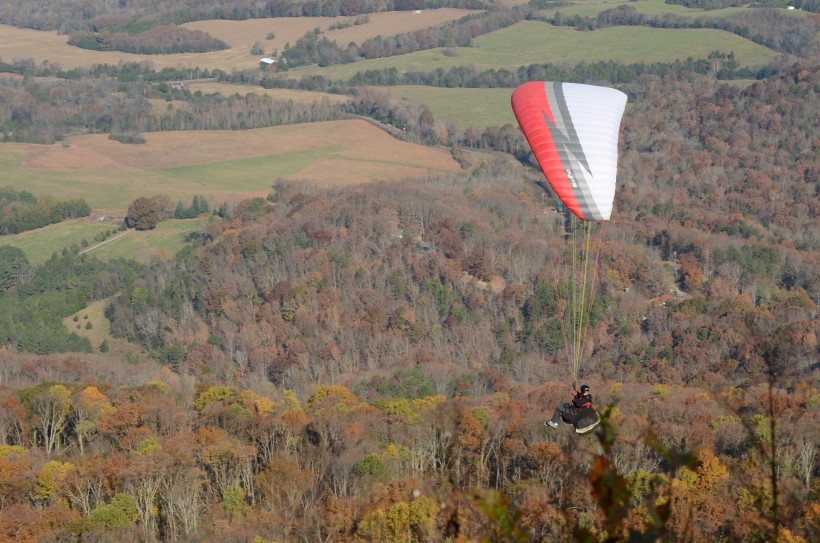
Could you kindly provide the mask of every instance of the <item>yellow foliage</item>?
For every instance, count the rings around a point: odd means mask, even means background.
[[[668,388],[660,384],[655,384],[653,388],[653,393],[655,396],[662,397],[666,396],[668,393]]]
[[[240,401],[244,404],[253,404],[258,397],[256,393],[249,389],[247,389],[242,391],[239,395]]]
[[[194,404],[195,408],[198,412],[202,412],[208,404],[230,398],[236,395],[236,390],[230,387],[220,386],[213,386],[201,393],[196,399]]]
[[[729,470],[724,466],[713,452],[707,449],[703,449],[698,455],[702,465],[698,468],[697,473],[698,478],[697,485],[702,492],[709,493],[713,493],[721,483],[729,479]]]
[[[346,405],[351,406],[359,401],[346,387],[339,385],[320,385],[314,388],[313,394],[307,401],[308,407],[316,407],[320,404],[326,401],[334,401],[333,406]]]
[[[273,413],[276,406],[275,402],[264,396],[260,396],[254,401],[254,405],[258,414],[264,416]]]
[[[780,529],[778,541],[785,543],[808,543],[807,540],[799,536],[793,534],[787,528],[781,527]]]
[[[53,401],[55,406],[59,406],[62,412],[61,416],[65,416],[69,411],[71,406],[70,391],[65,386],[57,384],[59,385],[54,385],[49,388],[49,398]]]
[[[49,461],[40,470],[37,481],[34,488],[34,497],[38,500],[50,500],[54,498],[57,491],[65,479],[67,473],[76,468],[73,464],[56,461]]]
[[[698,476],[696,472],[684,466],[680,468],[671,483],[671,487],[673,491],[679,490],[688,494],[698,487]]]
[[[423,398],[412,399],[412,403],[414,410],[419,410],[434,406],[446,401],[445,397],[441,395],[436,395]]]
[[[158,451],[162,451],[162,447],[159,439],[155,437],[151,437],[142,440],[139,444],[137,448],[134,452],[134,456],[143,456],[151,454]]]
[[[144,389],[155,389],[158,393],[163,394],[167,394],[170,389],[169,385],[164,382],[160,381],[148,381],[143,386]]]
[[[290,390],[284,390],[284,400],[288,411],[297,412],[302,412],[303,410],[300,403],[296,397],[295,393]]]
[[[0,459],[16,460],[23,457],[28,455],[29,451],[25,447],[18,445],[0,445]]]
[[[399,453],[399,449],[393,443],[389,443],[385,449],[383,456],[386,458],[398,458],[400,454]]]
[[[401,543],[426,541],[432,529],[439,508],[437,503],[429,497],[423,496],[409,503],[405,502],[394,503],[388,510],[379,509],[366,514],[360,523],[356,541],[366,541],[384,543]]]

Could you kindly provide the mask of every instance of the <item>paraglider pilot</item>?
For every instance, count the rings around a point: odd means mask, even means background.
[[[592,403],[592,397],[589,385],[582,385],[578,391],[573,386],[573,397],[571,402],[564,403],[557,406],[551,419],[545,423],[553,428],[557,428],[559,423],[563,419],[567,422],[574,423],[579,411],[583,409],[591,409]]]

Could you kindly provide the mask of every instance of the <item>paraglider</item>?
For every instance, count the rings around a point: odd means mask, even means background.
[[[562,326],[574,391],[579,374],[594,295],[598,256],[591,260],[593,223],[610,220],[615,194],[619,128],[628,97],[620,91],[607,87],[561,82],[528,82],[516,88],[511,99],[513,111],[538,163],[550,186],[569,212],[568,238],[571,245],[569,252],[569,277],[564,282],[568,290],[563,295],[565,306]],[[592,431],[601,420],[590,404],[587,412],[564,422],[572,422],[578,434]]]

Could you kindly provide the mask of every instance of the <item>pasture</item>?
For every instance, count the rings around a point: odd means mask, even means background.
[[[207,215],[196,219],[174,220],[168,220],[160,222],[155,229],[146,231],[127,230],[112,237],[106,241],[89,247],[84,252],[102,260],[108,260],[121,258],[147,262],[154,258],[167,259],[171,257],[184,246],[184,239],[187,234],[202,230],[208,219]]]
[[[81,246],[83,241],[95,244],[94,238],[97,234],[112,230],[116,230],[119,224],[104,223],[87,218],[66,221],[41,228],[12,235],[0,236],[0,245],[9,245],[23,250],[31,264],[42,264],[55,253],[59,253],[64,248],[74,245]]]
[[[639,12],[651,16],[669,14],[673,15],[688,16],[693,18],[702,17],[720,17],[743,12],[753,8],[742,6],[708,10],[700,8],[690,8],[676,4],[668,4],[661,0],[640,0],[634,1],[612,0],[602,0],[604,1],[572,2],[565,6],[553,7],[544,9],[543,13],[552,15],[556,11],[568,16],[596,17],[601,12],[622,5],[627,5],[634,8]],[[805,16],[806,12],[796,10],[787,12],[796,16]]]
[[[9,245],[23,250],[31,264],[42,264],[53,255],[72,245],[78,246],[83,254],[90,254],[101,260],[125,258],[146,262],[155,257],[165,258],[171,257],[183,246],[184,238],[187,234],[201,229],[206,219],[169,220],[160,222],[155,230],[145,231],[128,230],[116,233],[103,242],[97,242],[94,238],[99,233],[117,229],[122,219],[111,222],[100,222],[93,217],[69,220],[42,228],[13,235],[0,237],[0,245]]]
[[[194,194],[207,196],[213,207],[224,201],[232,203],[251,196],[265,196],[277,179],[289,179],[324,187],[388,181],[434,172],[450,172],[460,169],[447,150],[398,141],[365,120],[347,120],[284,126],[242,131],[202,131],[145,133],[146,144],[126,145],[111,140],[105,135],[82,135],[69,138],[64,145],[0,144],[0,165],[4,172],[4,184],[39,195],[59,195],[65,198],[85,198],[95,213],[124,216],[129,204],[138,197],[165,194],[173,201],[181,200],[188,204]]]
[[[254,19],[240,21],[218,20],[197,21],[181,25],[187,28],[204,31],[225,42],[231,47],[223,51],[161,55],[146,55],[107,51],[91,51],[68,45],[66,36],[53,31],[42,31],[18,28],[0,24],[0,60],[9,61],[20,58],[31,58],[39,64],[46,60],[66,68],[89,67],[94,64],[116,64],[120,62],[147,62],[158,70],[165,67],[221,69],[227,71],[257,68],[260,55],[250,54],[254,43],[259,42],[268,56],[275,50],[281,51],[288,42],[292,45],[307,32],[319,28],[329,39],[345,45],[352,41],[358,43],[378,35],[387,36],[435,26],[475,12],[471,10],[445,8],[432,10],[423,10],[418,14],[411,12],[389,12],[370,14],[368,23],[353,25],[354,17],[305,17]],[[328,31],[328,27],[340,23],[352,26]],[[274,40],[265,39],[270,33],[274,33]]]
[[[555,27],[546,23],[534,21],[523,21],[512,26],[475,39],[473,47],[426,50],[395,57],[382,58],[322,68],[314,66],[289,70],[289,76],[322,75],[333,80],[346,80],[361,71],[396,67],[401,72],[416,71],[427,72],[440,68],[446,69],[459,66],[474,66],[478,71],[504,68],[513,70],[521,66],[546,63],[572,65],[582,62],[612,61],[625,64],[634,63],[669,62],[690,57],[698,59],[705,58],[713,51],[734,52],[740,66],[759,66],[767,63],[777,56],[776,52],[726,31],[707,29],[660,29],[645,27],[612,27],[584,33],[568,27]]]
[[[501,126],[508,123],[516,123],[510,104],[512,89],[502,88],[446,88],[422,86],[403,85],[383,88],[392,98],[415,104],[425,104],[438,121],[450,121],[461,131],[469,127],[484,128],[491,126]]]

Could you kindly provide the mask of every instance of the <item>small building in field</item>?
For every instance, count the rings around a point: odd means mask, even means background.
[[[277,59],[272,58],[268,57],[264,57],[259,60],[260,67],[267,67],[277,63]]]

